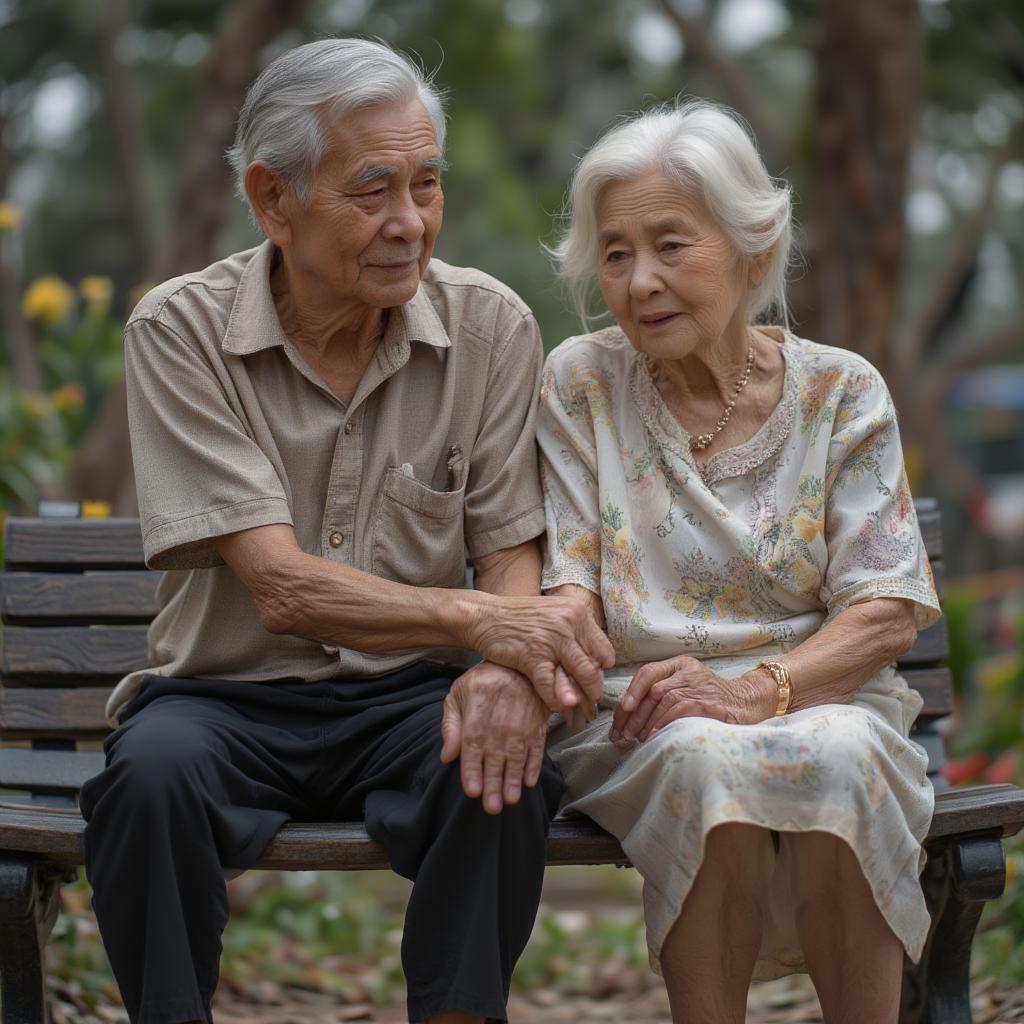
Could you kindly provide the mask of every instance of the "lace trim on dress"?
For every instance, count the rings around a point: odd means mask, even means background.
[[[583,569],[565,568],[557,568],[552,570],[546,571],[542,574],[541,589],[546,591],[565,584],[575,584],[601,596],[600,577],[598,572],[589,572]]]
[[[690,434],[671,413],[652,379],[644,358],[638,353],[629,371],[630,392],[642,420],[656,442],[686,463],[708,484],[730,477],[740,476],[756,468],[779,451],[792,429],[798,405],[800,366],[802,347],[794,336],[785,330],[780,348],[785,362],[783,392],[779,402],[766,421],[748,441],[713,455],[703,467],[698,466],[690,449]]]

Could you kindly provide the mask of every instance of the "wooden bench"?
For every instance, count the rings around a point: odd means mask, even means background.
[[[97,744],[109,730],[102,708],[110,688],[124,673],[146,664],[146,626],[157,610],[155,595],[159,574],[145,569],[137,520],[9,519],[6,525],[5,571],[0,578],[0,608],[3,620],[0,716],[0,998],[2,1024],[43,1024],[45,1013],[43,952],[58,911],[60,885],[73,879],[82,860],[82,825],[74,797],[84,781],[100,770],[104,761]],[[1024,826],[1024,791],[1002,785],[945,790],[937,773],[943,758],[943,742],[934,725],[953,710],[949,671],[940,664],[947,652],[945,625],[942,621],[921,634],[913,651],[899,665],[925,699],[914,737],[927,749],[937,794],[936,811],[927,842],[928,862],[922,879],[933,915],[932,933],[921,965],[905,970],[902,1021],[969,1024],[968,972],[971,941],[984,901],[1001,895],[1006,878],[1001,839]],[[370,840],[359,823],[289,824],[280,831],[256,866],[269,869],[374,869],[388,867],[381,848]],[[627,863],[616,840],[585,819],[555,821],[548,844],[549,865]],[[917,503],[927,548],[939,582],[942,569],[938,510],[932,500]]]

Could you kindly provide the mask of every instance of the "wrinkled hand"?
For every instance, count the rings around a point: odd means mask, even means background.
[[[759,722],[764,716],[760,711],[761,696],[754,684],[746,678],[723,680],[698,660],[684,655],[663,661],[646,664],[635,674],[614,713],[610,738],[615,741],[621,738],[645,740],[670,722],[683,717],[705,717],[733,723]]]
[[[471,629],[471,646],[489,661],[512,668],[528,678],[546,707],[554,713],[578,709],[586,721],[593,720],[604,683],[603,670],[615,664],[614,649],[585,604],[572,598],[551,596],[543,598],[500,598],[494,605],[482,609]],[[571,724],[579,722],[579,714],[568,715]]]
[[[464,791],[471,798],[482,797],[483,809],[490,814],[500,814],[504,804],[517,804],[523,786],[534,787],[540,777],[546,734],[547,711],[528,680],[518,673],[502,666],[484,662],[471,668],[455,681],[445,699],[441,729],[443,740],[441,761],[448,764],[461,756],[461,778]]]

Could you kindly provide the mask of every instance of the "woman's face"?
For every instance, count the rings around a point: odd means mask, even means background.
[[[655,170],[634,178],[610,184],[602,191],[597,210],[599,237],[599,285],[607,306],[634,347],[656,359],[679,360],[698,350],[713,348],[726,333],[746,329],[746,298],[752,275],[748,262],[738,257],[725,234],[701,202],[687,195],[679,186]]]

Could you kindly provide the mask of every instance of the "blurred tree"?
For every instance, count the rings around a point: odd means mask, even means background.
[[[565,308],[538,240],[550,240],[573,161],[617,115],[684,93],[723,100],[751,122],[771,170],[795,184],[806,269],[794,275],[792,302],[801,334],[860,350],[887,372],[911,447],[927,453],[936,486],[951,505],[979,486],[972,469],[957,457],[934,414],[956,372],[980,361],[1022,350],[1017,282],[1024,239],[1024,176],[1019,127],[1024,116],[1024,13],[1018,0],[870,0],[855,5],[801,0],[449,0],[115,0],[96,6],[61,0],[0,0],[4,55],[0,70],[0,197],[11,193],[24,208],[22,229],[0,240],[0,287],[7,366],[23,388],[33,386],[34,348],[12,298],[27,279],[54,271],[73,281],[93,272],[112,277],[119,303],[133,285],[205,263],[257,240],[240,207],[230,200],[224,153],[245,84],[279,49],[320,35],[358,33],[380,37],[417,55],[451,94],[448,203],[437,255],[452,262],[481,266],[515,287],[535,309],[549,347],[579,328]],[[127,448],[119,398],[109,401],[82,458],[76,488],[108,497]]]

